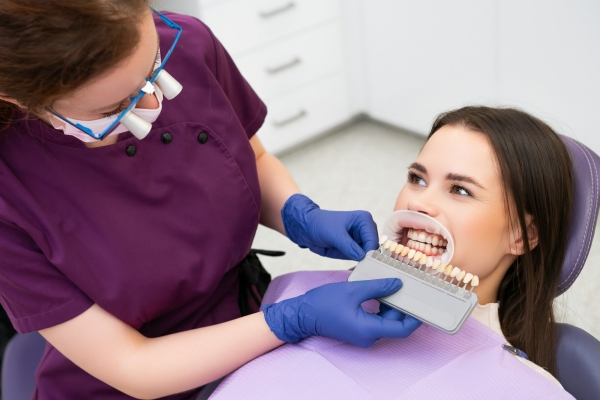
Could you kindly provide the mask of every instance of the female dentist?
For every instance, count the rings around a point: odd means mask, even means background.
[[[377,315],[365,313],[359,303],[395,292],[402,285],[397,279],[327,285],[242,317],[238,304],[239,265],[248,253],[259,222],[286,235],[294,242],[324,256],[358,260],[377,245],[376,226],[367,212],[326,212],[300,193],[284,166],[265,151],[255,134],[265,119],[266,109],[210,30],[195,18],[174,14],[163,15],[149,8],[146,0],[0,0],[0,255],[0,300],[18,332],[39,331],[49,343],[37,372],[36,399],[108,399],[145,398],[194,399],[200,388],[285,342],[295,342],[311,335],[323,335],[366,347],[381,337],[407,337],[420,323],[389,309]]]

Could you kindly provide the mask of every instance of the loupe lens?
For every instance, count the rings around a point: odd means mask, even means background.
[[[135,137],[141,140],[147,136],[150,131],[152,127],[151,123],[150,123],[141,117],[137,115],[130,110],[120,121]]]
[[[182,90],[182,85],[166,71],[163,68],[159,73],[155,81],[156,84],[162,92],[165,97],[170,100],[177,96]]]

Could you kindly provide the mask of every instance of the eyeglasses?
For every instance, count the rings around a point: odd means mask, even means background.
[[[139,139],[143,139],[148,134],[151,129],[151,124],[139,116],[135,114],[132,110],[144,95],[153,93],[154,91],[152,84],[156,84],[166,98],[170,100],[179,94],[182,89],[182,85],[167,72],[164,67],[177,43],[182,32],[182,28],[164,15],[150,6],[153,13],[157,14],[161,19],[165,23],[171,28],[176,30],[174,42],[162,61],[160,65],[154,72],[151,78],[146,78],[146,83],[137,96],[129,98],[130,103],[108,127],[103,132],[96,134],[89,128],[81,124],[72,121],[49,108],[45,109],[67,123],[77,128],[95,139],[101,140],[107,136],[120,122],[135,136]]]

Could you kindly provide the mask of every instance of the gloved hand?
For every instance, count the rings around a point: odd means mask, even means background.
[[[331,283],[311,290],[300,296],[273,304],[263,305],[262,309],[267,323],[273,333],[282,341],[293,343],[312,335],[324,336],[344,341],[362,347],[368,347],[380,338],[406,338],[421,325],[420,321],[384,306],[378,314],[366,313],[360,303],[370,299],[387,296],[397,291],[402,286],[402,282],[395,278],[384,279],[350,282]]]
[[[312,252],[329,258],[361,260],[367,251],[376,249],[378,245],[377,227],[370,213],[363,211],[351,211],[347,212],[322,210],[306,196],[296,193],[287,200],[281,212],[286,234],[293,242],[304,248],[309,248]]]

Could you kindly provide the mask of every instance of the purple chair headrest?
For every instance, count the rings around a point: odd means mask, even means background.
[[[591,245],[595,230],[599,209],[600,183],[600,157],[584,145],[573,139],[560,135],[569,151],[573,165],[574,188],[573,207],[569,229],[566,257],[563,263],[561,275],[559,282],[557,295],[564,293],[573,283],[580,273],[586,261]]]

